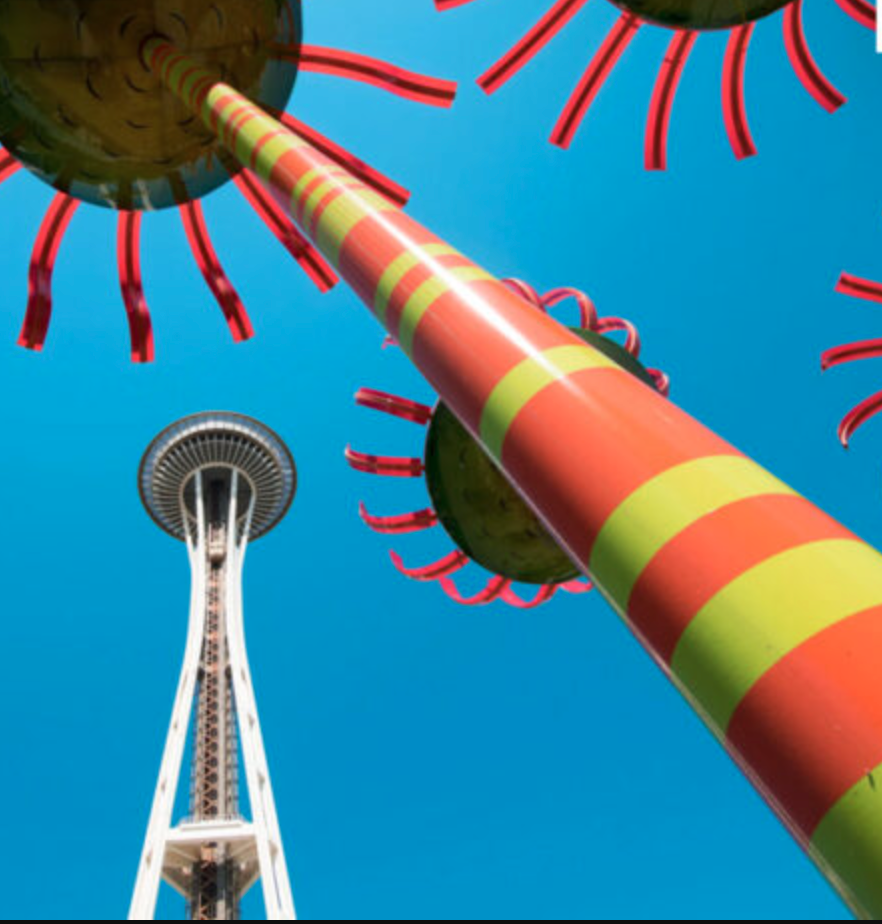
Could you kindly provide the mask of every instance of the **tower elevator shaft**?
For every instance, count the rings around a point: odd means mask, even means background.
[[[191,819],[196,823],[239,818],[237,721],[227,632],[226,591],[228,576],[227,547],[230,482],[228,477],[210,477],[203,486],[205,509],[208,521],[207,540],[202,551],[206,558],[205,628],[198,677],[197,697],[194,706],[190,802]],[[208,843],[201,847],[199,860],[193,865],[188,913],[191,920],[238,920],[240,885],[237,881],[237,867],[224,844]]]

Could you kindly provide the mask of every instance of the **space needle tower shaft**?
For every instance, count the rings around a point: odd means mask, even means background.
[[[247,657],[242,614],[242,573],[248,541],[265,534],[284,515],[295,491],[296,474],[290,454],[275,434],[251,419],[227,413],[209,413],[186,418],[166,429],[150,446],[141,465],[140,488],[145,507],[161,528],[186,543],[192,574],[191,606],[185,657],[129,916],[133,920],[153,918],[162,879],[185,897],[191,920],[238,920],[241,897],[260,878],[268,920],[293,920],[294,908]],[[189,815],[175,826],[173,814],[188,737],[191,745]],[[239,795],[239,754],[241,748],[251,819],[242,816]]]
[[[198,471],[195,489],[201,496],[198,503],[196,555],[208,559],[199,563],[204,575],[205,587],[205,605],[203,639],[198,678],[191,765],[190,818],[197,823],[239,818],[237,766],[237,743],[231,661],[228,639],[227,587],[229,580],[228,537],[237,517],[235,492],[238,473],[234,471],[229,479],[206,478]],[[205,848],[192,873],[191,916],[197,920],[224,920],[237,917],[238,901],[235,883],[235,865],[222,846]]]

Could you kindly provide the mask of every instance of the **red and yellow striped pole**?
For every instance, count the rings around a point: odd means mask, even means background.
[[[854,909],[869,918],[882,916],[882,556],[738,451],[552,320],[536,312],[487,273],[161,39],[146,43],[144,58],[168,87],[212,128],[241,163],[252,168],[404,349],[453,411],[494,457],[538,514],[624,618]]]

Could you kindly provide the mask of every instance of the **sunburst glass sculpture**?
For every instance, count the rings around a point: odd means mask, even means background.
[[[810,52],[803,25],[803,0],[627,0],[613,0],[623,12],[600,47],[565,106],[552,132],[551,143],[568,149],[596,97],[639,30],[652,24],[674,30],[653,89],[645,137],[645,165],[648,170],[666,170],[668,161],[668,132],[675,98],[686,66],[698,38],[703,32],[725,30],[729,32],[722,77],[722,107],[729,141],[738,160],[757,154],[747,115],[744,82],[747,56],[757,21],[784,8],[784,43],[794,71],[805,88],[822,107],[831,112],[841,107],[847,100],[823,73]],[[558,0],[526,35],[477,80],[487,94],[495,93],[525,66],[573,19],[589,0]],[[865,0],[836,0],[846,13],[867,29],[875,29],[875,8]],[[436,9],[446,11],[461,7],[476,0],[435,0]]]
[[[394,565],[402,574],[416,581],[437,582],[450,599],[467,606],[483,606],[499,600],[519,609],[535,608],[549,601],[560,591],[577,594],[591,590],[591,584],[580,578],[580,571],[442,400],[432,407],[410,399],[364,387],[356,395],[357,404],[427,428],[423,457],[394,457],[369,454],[348,448],[345,455],[352,468],[363,473],[394,478],[424,478],[432,506],[405,515],[373,516],[363,503],[360,508],[361,518],[375,532],[386,535],[400,535],[427,530],[440,525],[456,548],[439,560],[417,568],[407,567],[397,552],[390,553]],[[658,370],[645,368],[640,361],[641,343],[637,330],[627,319],[599,316],[591,299],[585,293],[571,288],[559,288],[542,295],[525,282],[509,278],[504,284],[543,314],[558,305],[571,300],[578,307],[579,323],[569,330],[648,385],[666,395],[669,388],[668,377]],[[473,596],[464,595],[453,578],[471,563],[491,573],[486,585]],[[533,594],[525,598],[519,594],[514,584],[533,585]],[[622,345],[609,337],[612,332],[624,335]]]
[[[246,309],[223,269],[211,239],[200,200],[232,178],[242,195],[321,292],[337,284],[337,275],[248,168],[241,165],[201,120],[169,94],[141,57],[146,38],[162,36],[237,87],[251,99],[391,201],[403,205],[409,196],[405,189],[323,135],[285,112],[299,72],[327,74],[364,82],[419,103],[447,107],[454,101],[455,84],[407,71],[373,57],[302,43],[301,0],[124,0],[40,0],[5,0],[0,7],[0,143],[0,182],[24,166],[57,190],[40,227],[29,270],[29,297],[19,343],[33,350],[43,349],[52,313],[52,275],[63,237],[79,205],[86,203],[118,210],[117,243],[120,286],[130,329],[132,360],[143,363],[154,359],[153,329],[141,275],[139,246],[143,211],[178,207],[192,254],[236,341],[248,339],[254,333]]]
[[[874,774],[882,771],[882,743],[877,732],[882,700],[878,687],[878,613],[882,604],[882,556],[605,355],[517,295],[300,134],[289,130],[219,76],[225,62],[200,51],[185,34],[175,39],[195,53],[184,54],[161,29],[128,48],[133,66],[166,86],[160,108],[200,118],[218,148],[255,173],[285,211],[398,342],[443,400],[539,516],[584,575],[588,573],[699,712],[853,907],[870,918],[882,915],[880,797]],[[34,104],[47,84],[39,76],[26,94],[20,85],[0,102],[0,137],[16,127],[7,115],[13,103],[25,125],[37,123],[47,106]],[[0,10],[19,9],[32,19],[46,17],[53,4],[19,1]],[[0,60],[0,97],[6,65]]]
[[[863,360],[882,357],[882,338],[872,338],[843,344],[829,349],[822,354],[822,370]],[[852,436],[859,428],[882,412],[882,391],[878,391],[866,398],[845,414],[840,422],[838,430],[839,439],[845,448],[849,447]],[[841,275],[837,287],[837,292],[852,298],[882,305],[882,283],[846,272]]]

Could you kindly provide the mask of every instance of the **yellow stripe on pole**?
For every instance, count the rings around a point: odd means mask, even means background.
[[[242,102],[235,97],[230,97],[218,109],[219,101],[212,101],[212,110],[216,118],[217,126],[215,130],[225,145],[228,141],[229,124],[236,112],[242,110]]]
[[[643,484],[620,504],[605,522],[595,542],[589,565],[590,574],[622,608],[626,608],[634,586],[645,568],[664,546],[692,524],[719,509],[742,500],[763,495],[796,493],[748,458],[736,455],[718,455],[691,460],[671,468]]]
[[[853,908],[865,920],[882,920],[882,765],[874,768],[831,809],[815,831],[810,847],[812,853],[819,864],[842,891]]]
[[[313,217],[316,210],[325,198],[334,191],[346,187],[357,188],[363,185],[361,181],[347,173],[340,173],[342,167],[334,171],[328,170],[326,178],[314,188],[307,198],[304,204],[300,220],[304,229],[309,233],[312,229]]]
[[[674,653],[672,669],[718,731],[726,731],[734,711],[753,685],[785,656],[823,630],[870,607],[882,605],[882,555],[857,539],[837,539],[813,542],[782,553],[750,569],[727,585],[698,613],[686,629]]]
[[[236,140],[236,147],[235,154],[240,163],[250,164],[252,159],[252,153],[263,139],[271,135],[274,130],[272,124],[262,117],[256,117],[243,125],[239,130]],[[268,175],[276,161],[290,146],[279,144],[280,137],[272,137],[260,148],[258,161],[263,157]]]
[[[196,68],[181,82],[181,92],[191,103],[194,101],[195,91],[195,87],[199,82],[211,77],[210,72],[203,68]]]
[[[244,154],[244,161],[249,165],[253,164],[253,170],[258,177],[268,184],[277,162],[296,145],[290,144],[288,139],[274,126],[268,124],[262,119],[254,123],[254,129],[251,125],[245,126],[248,133],[245,137],[251,144]],[[258,148],[261,138],[274,132],[272,137]],[[258,131],[264,133],[255,142],[255,135]]]
[[[322,165],[308,170],[300,177],[294,186],[291,202],[292,214],[296,219],[303,199],[307,189],[314,181],[333,173],[338,168],[333,165]]]
[[[166,78],[177,87],[179,92],[183,92],[183,78],[185,73],[190,66],[190,62],[182,56],[172,56],[170,60],[166,64],[168,77]]]
[[[345,190],[325,208],[321,215],[314,235],[316,244],[334,266],[339,267],[341,250],[350,232],[361,221],[372,218],[379,212],[389,212],[398,211],[397,207],[382,196],[360,184],[351,192]]]
[[[247,161],[255,143],[266,134],[267,130],[265,126],[261,125],[260,117],[247,109],[243,109],[231,118],[229,128],[229,141],[226,145],[240,162],[244,159]]]
[[[398,338],[401,347],[408,355],[412,355],[414,339],[418,325],[427,311],[442,297],[449,292],[457,290],[462,291],[469,283],[485,281],[495,281],[493,277],[485,271],[471,264],[464,266],[439,268],[438,274],[419,286],[404,305],[399,325]]]
[[[374,302],[374,312],[384,327],[389,304],[396,288],[410,270],[427,262],[431,262],[437,266],[434,261],[428,261],[427,257],[448,256],[458,255],[458,251],[449,245],[442,243],[429,243],[420,247],[402,253],[392,261],[383,273],[375,293]]]
[[[491,393],[482,411],[480,426],[481,441],[494,458],[501,459],[504,441],[510,427],[519,413],[528,403],[548,386],[573,374],[592,369],[618,369],[627,375],[618,364],[601,353],[584,345],[573,344],[551,348],[522,361],[499,382]]]

